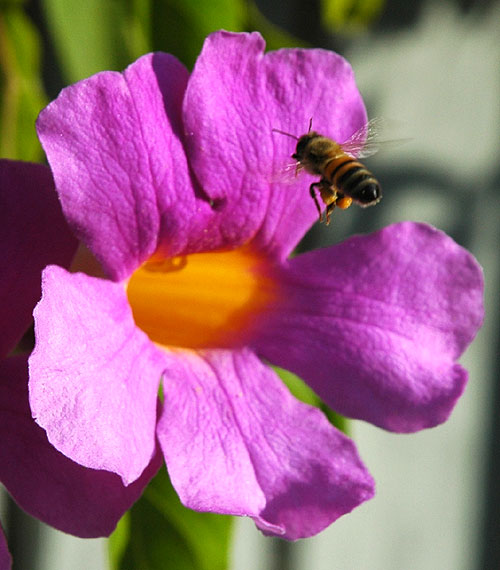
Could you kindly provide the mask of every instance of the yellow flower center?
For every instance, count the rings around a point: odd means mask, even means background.
[[[266,271],[266,261],[248,248],[241,248],[232,251],[200,253],[179,257],[157,260],[154,256],[133,273],[127,284],[127,294],[136,324],[155,342],[163,345],[189,348],[228,347],[242,346],[248,341],[253,320],[274,298],[276,287]]]

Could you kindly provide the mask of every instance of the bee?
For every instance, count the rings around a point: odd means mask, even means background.
[[[312,123],[311,119],[308,132],[300,137],[273,128],[273,131],[289,136],[298,141],[292,158],[297,161],[296,172],[302,168],[311,174],[315,174],[321,177],[319,181],[311,184],[309,190],[319,214],[319,221],[323,222],[323,215],[317,195],[317,191],[325,207],[324,217],[325,225],[329,224],[331,214],[335,208],[345,209],[349,207],[353,201],[363,207],[374,205],[382,199],[382,191],[379,183],[373,175],[358,159],[374,154],[378,149],[373,140],[379,120],[375,118],[357,131],[344,143],[339,143],[314,131],[311,131]]]

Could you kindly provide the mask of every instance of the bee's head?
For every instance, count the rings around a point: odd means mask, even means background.
[[[295,152],[291,157],[299,162],[301,162],[308,152],[308,148],[312,140],[320,136],[317,132],[312,131],[299,137],[296,147]]]

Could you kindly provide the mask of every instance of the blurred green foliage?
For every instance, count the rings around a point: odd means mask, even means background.
[[[7,158],[22,158],[32,161],[39,161],[43,155],[34,131],[34,122],[40,110],[47,102],[41,83],[40,60],[40,41],[36,29],[24,12],[20,2],[13,2],[6,5],[1,5],[0,20],[0,156]]]
[[[55,94],[64,86],[103,70],[122,70],[141,55],[150,51],[160,50],[175,54],[189,69],[193,65],[206,37],[210,32],[220,29],[235,31],[260,30],[266,38],[269,49],[301,44],[300,42],[264,18],[254,3],[243,0],[216,0],[209,2],[189,0],[41,0],[32,3],[28,0],[0,0],[0,149],[2,157],[36,161],[43,160],[43,155],[34,130],[34,122],[39,112],[48,102],[47,92]]]
[[[45,91],[56,93],[64,86],[103,70],[121,70],[141,55],[149,51],[160,50],[174,54],[191,69],[206,36],[216,29],[227,29],[232,31],[257,30],[266,38],[268,49],[293,46],[305,46],[303,42],[272,23],[263,16],[254,2],[243,0],[215,0],[208,2],[193,0],[39,0],[36,11],[29,0],[0,0],[0,151],[2,157],[39,161],[43,155],[33,127],[37,115],[47,102]],[[337,32],[366,27],[381,10],[384,0],[322,0],[321,13],[323,25]],[[44,57],[44,76],[41,64]]]
[[[191,69],[201,49],[205,37],[211,32],[217,29],[224,29],[238,32],[244,30],[246,22],[246,4],[240,0],[216,0],[201,2],[197,0],[184,0],[180,2],[176,0],[152,1],[153,21],[157,24],[152,26],[152,36],[155,49],[159,49],[176,55]]]
[[[133,10],[127,10],[129,2],[93,0],[44,0],[42,4],[45,21],[65,78],[69,84],[100,71],[110,69],[116,70],[122,69],[130,62],[131,56],[124,36],[126,15],[130,16],[131,30],[135,30],[132,24],[136,19]]]
[[[121,520],[116,530],[110,538],[110,566],[112,570],[161,570],[168,568],[179,570],[226,570],[228,566],[228,553],[232,531],[233,518],[209,513],[199,513],[183,507],[169,480],[166,470],[162,468],[158,474],[148,486],[143,496]]]
[[[273,366],[274,370],[280,377],[293,395],[298,399],[305,403],[318,408],[323,412],[332,425],[349,436],[349,420],[337,413],[327,406],[307,384],[298,376],[287,370]]]
[[[346,34],[357,33],[368,28],[381,13],[386,0],[321,0],[321,16],[324,27],[335,33]]]

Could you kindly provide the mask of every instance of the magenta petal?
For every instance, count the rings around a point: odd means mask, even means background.
[[[157,392],[163,366],[163,355],[135,325],[127,300],[123,284],[117,284],[80,274],[70,274],[56,266],[49,266],[43,273],[42,298],[35,310],[35,323],[36,345],[30,360],[30,405],[37,423],[46,430],[50,442],[65,455],[83,466],[115,472],[121,476],[126,485],[136,480],[152,459],[155,448],[155,435]]]
[[[12,561],[8,548],[6,541],[5,536],[0,525],[0,570],[10,570]]]
[[[446,420],[463,390],[467,377],[466,371],[455,362],[471,341],[482,323],[483,313],[483,281],[481,269],[471,255],[443,233],[426,225],[408,222],[388,227],[371,235],[354,237],[339,245],[293,258],[278,278],[283,282],[283,297],[263,319],[254,344],[257,352],[274,363],[298,374],[335,410],[345,415],[366,420],[392,431],[409,432],[436,425]]]
[[[187,69],[173,57],[166,54],[149,54],[136,61],[124,73],[104,72],[66,88],[41,114],[37,122],[37,130],[52,169],[65,214],[77,234],[101,262],[108,275],[118,280],[126,277],[156,250],[160,232],[175,233],[175,226],[162,229],[164,209],[172,208],[185,216],[194,201],[186,159],[179,137],[181,102],[188,76]]]
[[[291,156],[297,141],[272,131],[279,128],[299,137],[306,132],[311,118],[315,129],[341,142],[345,140],[366,122],[366,112],[349,64],[337,54],[324,50],[287,49],[264,54],[265,43],[259,33],[235,34],[227,32],[216,32],[207,38],[189,81],[184,102],[184,118],[187,148],[191,166],[205,192],[215,201],[224,220],[225,229],[242,241],[254,234],[257,247],[267,248],[280,255],[287,255],[318,215],[307,190],[312,178],[305,176],[283,182],[283,169],[292,162]]]
[[[41,270],[48,264],[55,263],[65,266],[69,264],[76,249],[77,244],[65,222],[57,199],[51,174],[47,167],[37,164],[6,160],[0,160],[0,242],[1,246],[0,267],[0,358],[6,355],[17,343],[31,322],[33,308],[40,297]]]
[[[118,476],[112,473],[85,468],[68,459],[49,444],[45,433],[32,418],[28,404],[27,381],[27,364],[25,356],[6,359],[0,366],[0,399],[2,411],[0,415],[0,479],[20,506],[32,515],[60,530],[82,537],[108,536],[113,530],[121,517],[140,496],[144,488],[162,464],[161,455],[157,453],[138,480],[126,487]]]
[[[316,534],[342,515],[373,495],[373,481],[361,462],[351,441],[331,426],[321,412],[296,400],[271,370],[265,367],[248,349],[240,352],[209,351],[199,356],[191,352],[179,353],[177,360],[166,370],[164,380],[165,405],[158,427],[158,435],[172,482],[184,505],[197,510],[251,516],[264,532],[294,540]]]

